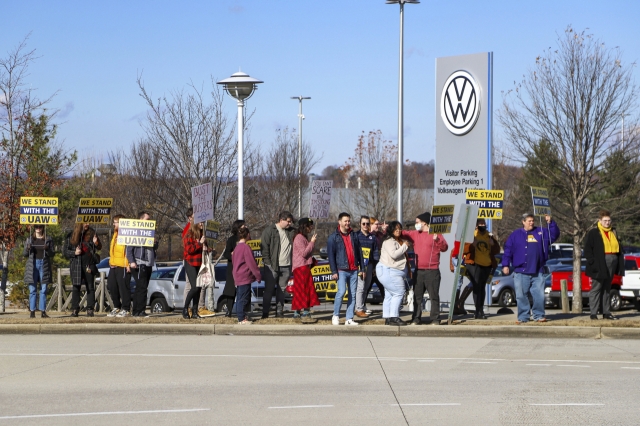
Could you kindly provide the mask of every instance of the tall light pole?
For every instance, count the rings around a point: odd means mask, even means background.
[[[298,137],[298,218],[302,217],[301,216],[301,181],[302,149],[302,122],[305,118],[302,112],[302,100],[312,99],[309,97],[298,96],[296,97],[291,97],[291,99],[295,99],[299,101],[299,112],[298,116],[299,120]]]
[[[244,220],[244,206],[243,191],[244,183],[243,160],[243,140],[244,118],[243,112],[244,106],[244,101],[252,95],[257,87],[256,85],[264,82],[251,77],[247,74],[240,71],[235,73],[229,78],[221,80],[216,83],[223,85],[225,91],[237,101],[238,111],[238,195],[238,219]]]
[[[400,35],[399,58],[399,77],[398,120],[398,143],[397,188],[397,220],[402,222],[403,218],[403,164],[404,160],[403,145],[403,74],[403,61],[404,55],[403,49],[404,27],[404,4],[418,4],[420,0],[387,0],[385,4],[399,4],[400,8]]]

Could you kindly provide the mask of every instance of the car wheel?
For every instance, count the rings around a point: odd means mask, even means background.
[[[612,289],[610,292],[610,310],[613,311],[618,311],[621,309],[622,305],[622,299],[621,299],[619,291],[616,289]]]
[[[165,313],[170,311],[170,310],[167,303],[165,299],[161,297],[158,297],[153,300],[150,305],[150,312],[155,314],[158,313]]]
[[[221,312],[225,314],[227,314],[233,307],[233,302],[234,304],[234,300],[224,296],[219,298],[216,309],[216,312]],[[228,305],[231,304],[231,306]]]
[[[509,289],[504,289],[500,294],[498,298],[498,302],[499,306],[503,307],[507,307],[512,306],[515,302],[515,296],[511,290]]]

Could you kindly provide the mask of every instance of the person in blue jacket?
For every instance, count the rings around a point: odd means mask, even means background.
[[[350,226],[351,217],[348,213],[344,212],[339,214],[338,219],[338,225],[335,232],[329,235],[327,243],[327,251],[329,263],[332,275],[332,279],[337,280],[338,290],[335,296],[334,307],[334,312],[332,318],[332,325],[340,325],[339,316],[342,303],[348,284],[348,296],[345,326],[358,326],[359,324],[353,319],[354,315],[356,300],[355,296],[357,291],[358,276],[364,277],[364,262],[360,242]]]
[[[511,264],[513,268],[518,314],[517,324],[528,322],[530,318],[529,311],[533,310],[533,320],[539,322],[546,322],[544,304],[544,282],[542,270],[547,260],[551,244],[556,241],[561,233],[555,221],[551,219],[550,215],[545,216],[547,228],[535,227],[535,218],[533,214],[527,213],[522,216],[523,228],[513,231],[504,246],[504,253],[502,259],[503,273],[508,276]],[[533,306],[531,308],[528,295],[531,294],[533,301]]]

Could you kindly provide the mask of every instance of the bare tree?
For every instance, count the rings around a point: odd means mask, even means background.
[[[123,205],[124,211],[133,211],[142,207],[151,211],[159,221],[166,220],[165,228],[184,225],[186,209],[191,205],[191,188],[211,181],[213,192],[214,217],[223,223],[229,222],[234,214],[234,197],[236,193],[237,147],[234,128],[224,111],[224,95],[212,78],[210,92],[190,84],[187,90],[178,90],[154,100],[139,76],[137,80],[141,96],[149,109],[146,118],[141,124],[145,134],[143,138],[135,143],[129,152],[112,152],[109,159],[123,179],[128,180],[128,205]]]
[[[574,283],[581,283],[580,248],[585,234],[594,223],[596,212],[628,194],[638,183],[637,176],[633,176],[626,191],[616,193],[608,191],[602,176],[607,173],[606,160],[611,154],[610,143],[617,131],[619,121],[623,114],[635,114],[638,91],[632,80],[633,64],[624,64],[618,48],[609,48],[585,32],[577,33],[569,26],[563,36],[558,36],[558,50],[548,50],[536,59],[536,64],[516,87],[505,96],[499,118],[515,155],[513,160],[526,164],[548,183],[553,194],[554,212],[569,225],[563,232],[571,236],[574,246]],[[582,297],[580,286],[574,286],[573,306],[574,312],[582,313]],[[622,150],[629,154],[637,151],[637,135],[631,134]],[[637,208],[635,204],[621,207],[615,214],[618,218]],[[637,166],[628,162],[618,162],[617,174]],[[632,155],[623,155],[628,159]]]
[[[384,139],[381,130],[367,132],[360,135],[354,152],[354,156],[349,158],[341,170],[345,183],[345,187],[353,189],[347,193],[341,192],[342,196],[341,202],[345,208],[352,207],[359,212],[368,214],[384,220],[395,217],[397,209],[397,146],[390,141]],[[429,208],[429,200],[422,201],[421,197],[417,197],[415,188],[408,188],[407,185],[420,179],[416,169],[411,167],[411,162],[407,160],[403,169],[408,178],[405,182],[403,190],[403,201],[406,217],[414,217]]]
[[[247,220],[251,228],[259,229],[275,221],[279,212],[286,210],[292,212],[296,212],[298,208],[298,138],[296,129],[276,129],[276,135],[273,144],[268,148],[253,152],[248,158],[247,170],[249,171],[247,195]],[[301,187],[306,188],[309,184],[309,174],[311,170],[321,159],[314,151],[312,147],[307,141],[303,141],[302,147],[301,178]]]

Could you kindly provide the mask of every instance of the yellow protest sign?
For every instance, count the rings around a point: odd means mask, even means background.
[[[478,218],[491,219],[502,219],[504,198],[504,190],[467,189],[466,196],[466,204],[474,204],[478,206]]]
[[[434,205],[432,208],[431,217],[431,221],[429,229],[429,234],[446,234],[451,232],[455,207],[454,205]]]
[[[34,225],[38,224],[47,225],[58,225],[58,197],[20,197],[20,225]]]
[[[119,220],[117,243],[121,245],[132,246],[136,246],[153,247],[155,242],[155,234],[156,220],[123,219],[123,218]]]
[[[111,213],[111,209],[113,205],[113,198],[81,198],[76,219],[76,223],[85,223],[109,225]]]

